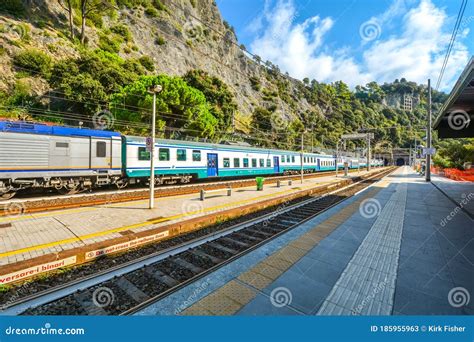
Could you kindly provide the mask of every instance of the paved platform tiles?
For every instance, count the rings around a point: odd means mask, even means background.
[[[460,206],[461,206],[474,218],[474,182],[466,182],[456,181],[443,177],[435,175],[432,175],[432,182]]]
[[[458,212],[445,226],[441,224],[443,218],[455,210],[454,204],[433,186],[407,168],[402,168],[382,181],[349,200],[331,209],[297,229],[276,239],[265,246],[222,268],[215,273],[144,310],[140,314],[225,315],[289,315],[293,314],[314,315],[467,314],[474,314],[474,303],[461,299],[474,296],[473,276],[474,272],[474,225],[470,218],[462,212]]]
[[[253,203],[335,182],[341,179],[333,176],[325,176],[316,178],[306,179],[304,184],[294,181],[292,186],[284,185],[279,189],[274,185],[266,185],[263,191],[256,191],[255,187],[241,188],[234,190],[231,197],[227,197],[225,193],[212,194],[203,202],[199,200],[199,194],[183,195],[156,199],[156,208],[152,210],[147,209],[148,201],[138,201],[107,205],[70,209],[44,213],[28,214],[0,218],[0,266],[23,261],[36,257],[84,246],[119,237],[126,231],[140,232],[188,219]],[[351,172],[350,177],[354,177],[367,173],[362,170],[359,174]]]

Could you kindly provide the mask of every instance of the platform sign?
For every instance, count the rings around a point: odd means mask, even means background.
[[[430,155],[434,155],[436,152],[436,148],[423,148],[423,153],[422,151],[423,156]]]
[[[127,250],[131,248],[162,239],[169,236],[169,231],[167,230],[159,233],[139,238],[110,246],[102,249],[90,251],[85,253],[85,260],[88,260],[96,258],[100,256],[106,255],[118,252]]]
[[[147,137],[146,140],[146,150],[149,152],[153,151],[152,150],[153,141],[152,137]]]
[[[7,274],[0,274],[0,285],[7,284],[16,281],[18,281],[32,277],[42,273],[47,272],[64,267],[73,265],[77,262],[76,256],[72,256],[64,259],[58,260],[52,262],[41,264],[11,273]]]
[[[341,137],[341,139],[346,140],[365,139],[369,138],[370,139],[374,139],[374,133],[353,133],[349,134],[343,134]]]

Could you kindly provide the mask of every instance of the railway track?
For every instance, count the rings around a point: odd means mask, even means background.
[[[143,200],[148,198],[149,194],[148,189],[138,189],[134,190],[128,189],[126,190],[102,191],[99,193],[94,193],[70,195],[58,196],[44,196],[40,198],[30,197],[19,199],[0,201],[0,217],[5,216],[49,211],[100,205],[109,205],[115,203]],[[197,193],[201,190],[215,190],[230,187],[234,189],[255,185],[255,178],[247,179],[230,180],[215,182],[206,182],[176,186],[165,186],[155,189],[155,198]],[[291,176],[274,176],[266,177],[266,184],[273,184],[279,181],[296,180],[301,177],[295,175]],[[305,174],[305,178],[314,178],[335,175],[335,171],[310,174]],[[357,172],[357,170],[350,170],[350,172]]]
[[[93,276],[64,285],[22,300],[17,303],[10,303],[4,314],[42,315],[127,315],[132,314],[236,259],[296,227],[326,210],[350,197],[392,172],[393,168],[375,174],[368,178],[326,195],[307,199],[299,203],[281,208],[277,211],[248,221],[174,247],[115,268],[102,271]]]

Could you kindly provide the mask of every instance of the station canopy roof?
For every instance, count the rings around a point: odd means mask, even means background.
[[[441,108],[440,113],[434,124],[434,128],[438,133],[439,138],[465,138],[474,137],[474,56],[473,56],[456,83],[443,107]]]

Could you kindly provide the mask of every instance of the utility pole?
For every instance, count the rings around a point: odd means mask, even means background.
[[[367,171],[370,171],[371,148],[371,137],[369,132],[367,135]]]
[[[152,122],[151,133],[151,137],[150,160],[150,176],[149,185],[150,183],[149,190],[149,209],[154,209],[154,191],[155,177],[154,173],[155,169],[154,165],[155,157],[155,141],[156,119],[156,94],[160,92],[163,88],[159,85],[155,85],[149,89],[149,93],[153,94]]]
[[[304,172],[303,161],[304,143],[304,130],[301,135],[301,151],[300,155],[301,161],[301,184],[303,184],[304,178]]]
[[[413,161],[414,159],[413,164],[413,169],[416,169],[417,155],[417,148],[418,150],[417,143],[417,138],[415,134],[415,145],[414,150]]]
[[[336,145],[336,170],[335,175],[337,179],[338,176],[338,164],[339,148],[339,140],[337,140]]]
[[[432,181],[431,180],[431,149],[432,145],[431,138],[431,124],[432,126],[431,119],[431,86],[430,79],[428,79],[428,100],[427,117],[428,115],[427,122],[427,144],[426,163],[425,180],[428,182]]]
[[[314,151],[314,123],[312,123],[311,126],[311,153],[315,152]]]

